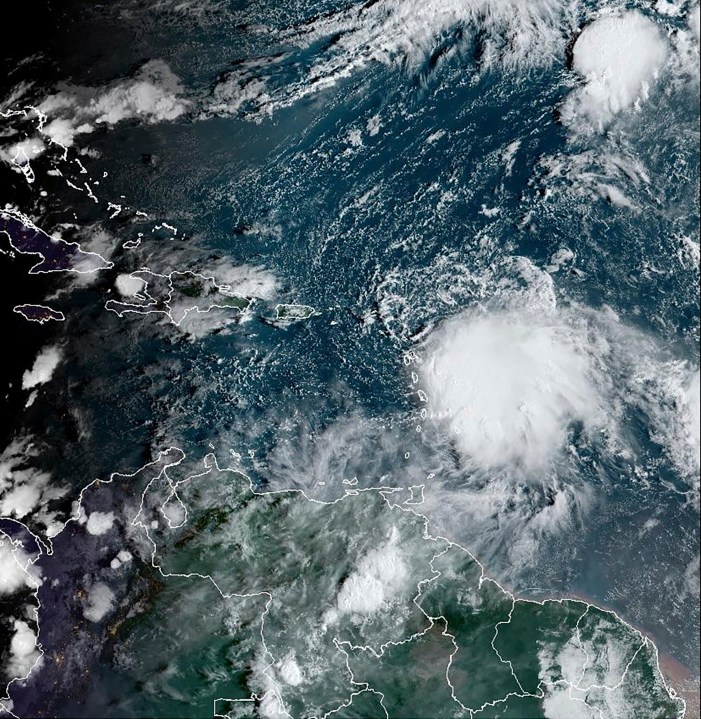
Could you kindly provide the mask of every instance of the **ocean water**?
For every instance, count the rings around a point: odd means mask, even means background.
[[[15,39],[4,52],[10,73],[3,87],[3,320],[10,333],[0,484],[3,549],[14,548],[2,594],[2,659],[9,684],[6,708],[17,716],[568,717],[677,716],[698,698],[699,320],[699,79],[693,3],[638,9],[661,37],[660,67],[637,90],[639,98],[594,130],[564,112],[585,82],[571,67],[580,28],[623,9],[606,4],[379,2],[362,5],[189,2],[74,4],[41,16],[58,30]],[[57,246],[74,271],[37,274],[16,227],[31,224],[80,247]],[[66,321],[29,322],[12,309],[21,304],[47,305]],[[55,368],[35,358],[54,347]],[[11,159],[26,137],[27,161]],[[19,646],[24,626],[38,639]]]

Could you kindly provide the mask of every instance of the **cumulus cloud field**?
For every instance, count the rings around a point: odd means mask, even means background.
[[[45,99],[37,109],[48,117],[42,129],[43,134],[52,141],[66,147],[72,146],[78,135],[92,132],[100,126],[113,126],[128,119],[138,119],[147,123],[153,123],[173,120],[186,112],[189,103],[180,96],[183,89],[180,81],[164,61],[153,60],[146,63],[133,78],[118,81],[105,88],[74,87],[68,86]]]
[[[176,119],[187,112],[192,103],[183,96],[183,87],[179,79],[163,60],[152,60],[145,63],[133,77],[117,80],[103,87],[85,87],[66,84],[34,106],[28,104],[25,98],[20,114],[31,111],[39,117],[39,132],[31,137],[9,142],[0,148],[0,159],[9,164],[26,170],[28,163],[41,155],[53,144],[65,149],[73,146],[79,136],[95,132],[100,127],[112,127],[129,120],[136,120],[148,124],[171,121]],[[13,99],[18,103],[29,88],[19,87]]]

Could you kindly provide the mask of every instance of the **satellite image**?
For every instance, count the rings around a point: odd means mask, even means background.
[[[700,378],[699,227],[700,11],[696,0],[30,0],[5,6],[0,97],[0,315],[4,333],[0,425],[0,719],[699,719]]]

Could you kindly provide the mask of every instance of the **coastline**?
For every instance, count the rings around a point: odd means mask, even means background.
[[[659,666],[665,680],[682,698],[686,703],[685,719],[701,719],[701,697],[700,693],[701,683],[698,676],[694,677],[690,670],[683,664],[670,655],[662,652],[658,648],[658,660]]]
[[[594,599],[579,591],[571,591],[560,595],[551,593],[536,597],[529,596],[525,593],[517,592],[512,592],[516,599],[541,601],[546,600],[564,600],[568,599],[581,601],[606,611],[614,613],[622,621],[627,624],[653,643],[656,650],[659,668],[666,684],[676,692],[686,703],[686,708],[683,715],[684,719],[701,719],[701,675],[695,675],[691,669],[667,652],[659,648],[658,642],[650,631],[629,620],[618,611],[610,606]]]

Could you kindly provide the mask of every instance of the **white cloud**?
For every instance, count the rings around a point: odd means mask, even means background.
[[[543,712],[546,719],[600,719],[600,713],[580,699],[570,697],[570,691],[568,685],[557,685],[546,687],[545,696],[543,700]]]
[[[616,153],[603,151],[599,148],[574,154],[564,153],[541,157],[538,162],[540,178],[540,185],[546,197],[557,194],[581,196],[591,200],[604,199],[614,205],[633,211],[639,211],[638,205],[627,196],[627,192],[638,193],[641,188],[650,185],[651,181],[648,171],[638,157],[622,148]]]
[[[101,621],[108,613],[112,611],[115,601],[115,596],[111,589],[105,584],[101,582],[97,582],[90,588],[86,606],[83,611],[84,617],[90,621],[95,622]]]
[[[574,252],[569,247],[562,247],[552,254],[549,260],[549,263],[545,270],[551,273],[557,272],[564,266],[570,265],[574,263],[576,257]]]
[[[32,630],[26,622],[19,620],[15,620],[14,625],[15,633],[10,643],[10,650],[9,661],[6,669],[7,675],[11,678],[22,678],[26,677],[41,655],[36,647],[36,636]]]
[[[182,85],[164,61],[154,60],[145,64],[135,77],[117,82],[105,88],[69,87],[48,97],[37,107],[48,118],[41,131],[53,141],[65,147],[70,147],[78,135],[92,132],[100,125],[112,126],[129,119],[139,119],[148,123],[154,123],[173,120],[185,113],[190,104],[181,97]]]
[[[225,260],[211,264],[201,272],[174,270],[165,275],[146,269],[118,276],[115,284],[123,300],[108,300],[105,307],[121,316],[127,313],[165,315],[186,334],[193,338],[199,338],[215,331],[226,331],[227,326],[240,321],[253,298],[266,299],[272,298],[279,287],[275,276],[267,270],[246,265],[234,266]],[[195,283],[199,288],[195,297],[184,291],[184,285]]]
[[[673,49],[669,65],[672,71],[670,75],[671,82],[678,88],[685,87],[686,90],[698,94],[701,77],[699,61],[700,41],[700,22],[699,5],[697,4],[687,10],[685,26],[676,25],[674,31],[670,33],[670,42]],[[676,9],[680,13],[684,4],[680,2],[680,4]]]
[[[86,528],[89,534],[98,536],[107,533],[112,527],[114,522],[115,516],[113,512],[104,513],[102,512],[91,512],[87,521]]]
[[[585,27],[575,43],[573,50],[573,69],[582,76],[585,84],[572,92],[563,105],[561,115],[563,122],[576,130],[587,131],[602,131],[616,115],[645,99],[657,75],[667,60],[668,50],[667,43],[654,21],[636,11],[629,11],[618,15],[601,17]]]
[[[134,77],[116,81],[105,87],[83,87],[67,85],[59,91],[49,96],[36,107],[40,120],[38,135],[10,143],[0,149],[0,160],[14,166],[25,174],[31,183],[34,178],[29,162],[43,153],[48,145],[55,143],[64,148],[71,147],[79,135],[92,133],[100,126],[113,126],[125,120],[137,119],[148,124],[174,120],[185,113],[191,103],[182,97],[183,88],[178,78],[162,60],[153,60],[146,63]],[[22,84],[13,94],[14,101],[19,102],[28,88]]]
[[[659,452],[644,437],[646,429],[663,448],[669,463],[692,493],[699,487],[699,391],[698,364],[676,357],[655,338],[627,324],[609,308],[592,309],[575,303],[557,302],[552,276],[526,263],[521,274],[524,290],[505,282],[490,290],[490,300],[477,309],[450,318],[417,343],[416,382],[408,377],[425,413],[421,437],[437,460],[423,463],[427,473],[440,465],[442,473],[426,485],[422,513],[435,519],[446,536],[453,535],[470,544],[486,563],[506,564],[510,581],[518,581],[543,558],[537,549],[548,539],[576,531],[597,504],[597,482],[591,483],[580,471],[585,451],[595,448],[604,461],[622,462],[631,478]],[[420,448],[411,449],[412,461],[421,457]]]
[[[293,655],[289,655],[279,666],[279,675],[283,682],[292,686],[297,686],[304,682],[304,677]]]
[[[129,551],[125,550],[121,550],[110,562],[110,567],[115,570],[119,568],[123,565],[128,563],[133,559],[132,555]]]
[[[56,346],[50,346],[42,350],[37,357],[31,369],[26,371],[23,375],[22,382],[23,389],[30,389],[40,384],[44,384],[50,380],[54,371],[60,362],[62,357],[61,350]]]
[[[193,310],[184,315],[182,319],[178,324],[179,329],[192,339],[198,339],[214,332],[226,332],[226,327],[239,321],[240,315],[229,310],[215,307],[211,309],[203,311]]]
[[[688,25],[695,39],[697,44],[701,41],[701,20],[700,7],[698,4],[689,11],[687,19]]]
[[[0,515],[5,516],[14,516],[21,519],[31,512],[38,504],[41,498],[44,487],[44,483],[36,482],[37,483],[18,484],[8,491],[4,493],[0,501]]]
[[[378,63],[416,68],[435,50],[445,44],[452,32],[468,41],[479,35],[480,62],[483,67],[526,67],[546,65],[564,52],[566,34],[562,28],[575,28],[578,4],[575,0],[562,3],[554,0],[379,0],[373,3],[357,3],[279,32],[274,30],[282,44],[297,46],[304,51],[314,48],[315,53],[290,53],[254,61],[229,74],[215,89],[211,111],[218,113],[234,113],[250,105],[255,112],[271,112],[333,85],[371,63]],[[275,86],[266,84],[265,73],[277,71],[286,63],[294,63],[298,72],[310,55],[311,61],[298,81]]]
[[[144,290],[146,286],[146,281],[131,274],[119,274],[115,281],[115,286],[117,290],[122,297],[132,297]]]
[[[22,140],[0,149],[0,160],[12,165],[24,165],[40,155],[45,151],[45,146],[41,139],[37,137]]]
[[[517,465],[528,472],[543,469],[556,452],[563,449],[569,425],[578,420],[591,429],[599,424],[603,402],[593,377],[591,362],[581,333],[574,332],[569,323],[556,312],[551,314],[516,309],[490,314],[466,313],[445,323],[434,335],[429,346],[428,360],[422,369],[430,410],[434,419],[447,421],[458,446],[473,463],[484,469]]]
[[[630,458],[639,439],[632,436],[634,431],[624,419],[627,411],[646,413],[652,438],[664,447],[673,466],[685,479],[699,476],[699,366],[674,356],[653,337],[624,323],[610,308],[593,309],[574,303],[557,305],[552,276],[526,263],[521,274],[526,284],[523,290],[503,285],[489,303],[444,321],[421,343],[419,371],[427,418],[457,447],[472,470],[503,470],[516,477],[535,477],[544,469],[563,469],[575,459],[577,449],[569,446],[575,428],[607,452],[621,452]]]
[[[681,474],[695,479],[697,484],[701,467],[701,385],[699,369],[689,366],[686,362],[674,360],[662,363],[647,360],[640,363],[633,376],[636,401],[650,419],[652,438],[664,447],[671,462]]]
[[[372,614],[391,603],[405,587],[409,578],[409,573],[401,551],[397,544],[399,534],[394,528],[389,540],[381,546],[368,552],[358,563],[356,570],[344,581],[337,598],[337,607],[342,614]]]
[[[696,556],[689,561],[685,570],[684,577],[684,587],[686,592],[698,599],[701,593],[701,580],[700,575],[701,557],[697,551]]]
[[[576,685],[585,668],[587,656],[578,645],[575,637],[572,636],[561,644],[555,640],[543,643],[538,653],[539,667],[539,677],[544,694],[543,705],[543,713],[547,719],[600,719],[594,710],[581,700],[572,698],[571,687]]]
[[[275,444],[265,456],[265,472],[276,488],[301,488],[307,496],[329,500],[343,495],[354,480],[363,484],[377,482],[377,474],[392,473],[405,450],[397,444],[395,436],[383,428],[383,423],[354,412],[337,421],[321,427],[302,412],[278,416],[267,415],[265,420],[256,431],[264,431],[271,421],[282,428]],[[401,482],[406,480],[406,475],[397,475],[394,481]],[[372,468],[368,466],[367,459],[370,455],[375,458]]]
[[[676,2],[671,2],[668,0],[657,0],[654,5],[655,11],[663,15],[675,16],[679,14],[681,9],[679,0]]]
[[[65,495],[67,488],[51,484],[51,474],[31,466],[39,453],[36,443],[29,437],[23,437],[12,441],[0,455],[0,516],[13,516],[21,519],[31,512],[36,527],[37,523],[42,524],[46,527],[47,536],[54,536],[64,524],[57,518],[61,510],[47,508],[50,502]]]
[[[274,274],[267,269],[244,264],[240,265],[231,265],[226,259],[206,267],[203,271],[206,275],[210,274],[214,275],[218,284],[241,296],[269,300],[273,298],[278,290],[278,281]]]
[[[34,588],[35,584],[28,573],[24,570],[20,563],[29,560],[18,548],[13,550],[13,546],[8,538],[0,536],[0,595],[9,595],[27,587]]]
[[[177,494],[173,494],[161,507],[161,512],[166,519],[170,527],[173,528],[179,527],[183,525],[187,519],[187,511],[185,507]]]
[[[286,710],[279,692],[279,685],[271,676],[269,663],[259,656],[253,662],[251,668],[252,672],[251,681],[252,686],[256,688],[256,693],[260,699],[258,710],[259,715],[267,719],[289,719],[290,715]]]

